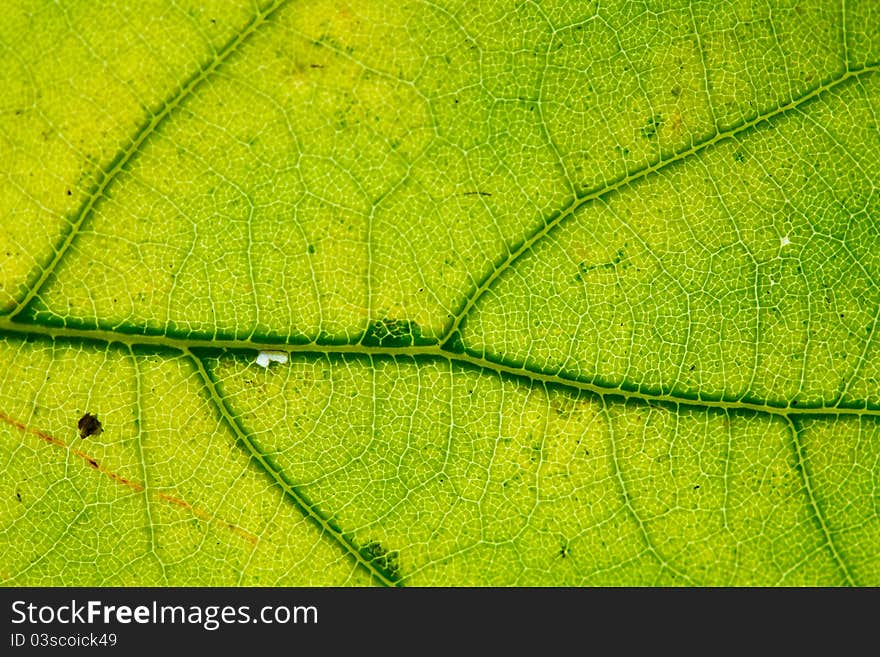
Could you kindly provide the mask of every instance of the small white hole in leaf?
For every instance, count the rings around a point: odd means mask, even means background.
[[[288,361],[288,356],[285,352],[277,351],[260,351],[256,359],[256,364],[264,368],[267,368],[271,362],[275,362],[283,364]]]

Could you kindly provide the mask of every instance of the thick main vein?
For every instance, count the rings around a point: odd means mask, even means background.
[[[706,139],[658,160],[615,180],[575,196],[553,216],[537,227],[516,244],[507,248],[507,255],[501,258],[486,271],[453,314],[453,319],[441,339],[441,343],[454,338],[473,308],[499,277],[556,228],[571,217],[582,207],[590,202],[607,196],[666,168],[696,155],[719,143],[734,139],[764,123],[771,121],[853,79],[880,71],[880,63],[847,72],[820,85],[805,94],[728,130],[718,132]]]
[[[603,397],[610,396],[626,401],[708,410],[731,411],[739,410],[774,416],[792,417],[797,416],[830,417],[849,416],[880,417],[880,407],[866,403],[847,405],[798,404],[779,400],[694,396],[642,386],[630,388],[624,383],[564,376],[561,372],[544,370],[532,363],[512,363],[490,354],[471,353],[465,350],[451,351],[439,344],[405,347],[366,346],[361,344],[332,344],[263,342],[256,338],[240,339],[209,336],[177,336],[124,333],[115,328],[78,328],[11,321],[8,317],[0,317],[0,336],[10,335],[62,342],[66,341],[105,344],[117,344],[158,353],[170,350],[187,353],[192,350],[205,350],[216,353],[223,351],[253,355],[260,351],[283,351],[289,354],[324,356],[329,355],[396,358],[405,357],[421,361],[444,360],[490,374],[531,381]]]
[[[161,125],[225,63],[240,49],[242,45],[268,21],[288,0],[274,0],[263,9],[258,11],[245,26],[228,41],[207,61],[176,89],[155,111],[151,111],[131,139],[97,175],[97,183],[71,220],[69,228],[61,239],[48,263],[40,267],[33,284],[29,285],[27,292],[8,315],[13,318],[20,314],[41,291],[71,248],[83,228],[94,214],[101,200],[105,198],[121,172],[125,171],[143,150],[144,144],[157,133]]]

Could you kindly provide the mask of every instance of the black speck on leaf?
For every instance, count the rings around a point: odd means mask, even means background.
[[[89,436],[98,435],[104,430],[96,415],[93,415],[87,412],[79,419],[77,426],[81,440]]]
[[[398,553],[395,551],[387,551],[378,541],[370,541],[360,550],[363,557],[385,572],[391,579],[396,581],[400,579],[400,568],[398,562]]]
[[[657,132],[663,121],[663,116],[658,114],[657,116],[653,116],[649,119],[641,130],[641,135],[646,139],[650,139],[656,136]]]

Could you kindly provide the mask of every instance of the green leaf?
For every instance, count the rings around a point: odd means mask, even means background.
[[[216,2],[9,4],[0,27],[0,581],[7,585],[878,585],[880,577],[880,21],[876,2],[663,3],[273,2]]]

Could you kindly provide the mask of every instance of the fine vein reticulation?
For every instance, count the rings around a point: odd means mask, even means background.
[[[26,313],[50,280],[120,174],[128,168],[157,130],[263,27],[287,2],[277,0],[259,12],[205,64],[183,83],[143,123],[120,152],[98,173],[96,184],[73,217],[48,262],[30,274],[27,289],[8,315],[0,318],[0,335],[27,336],[62,342],[118,343],[141,350],[176,351],[187,358],[203,384],[206,395],[239,443],[296,507],[368,572],[374,581],[384,585],[401,585],[400,575],[385,570],[305,496],[258,447],[231,409],[204,363],[202,354],[212,355],[222,350],[239,351],[283,349],[291,353],[316,354],[361,354],[379,358],[443,359],[465,367],[587,393],[600,397],[604,406],[615,398],[642,403],[763,414],[784,419],[790,431],[792,448],[808,504],[828,550],[846,582],[854,585],[855,579],[837,549],[812,484],[806,453],[800,439],[799,419],[806,417],[880,416],[880,407],[866,402],[859,406],[792,405],[768,400],[693,398],[638,386],[628,389],[594,380],[577,380],[522,364],[515,364],[469,352],[460,333],[470,314],[493,284],[541,241],[585,205],[629,187],[671,165],[693,157],[715,145],[766,125],[776,118],[858,78],[878,73],[880,64],[847,71],[819,85],[807,93],[729,130],[665,156],[608,184],[574,194],[568,202],[538,228],[507,247],[494,266],[481,274],[473,288],[464,295],[442,337],[433,344],[402,347],[368,346],[356,343],[343,345],[298,344],[261,341],[258,336],[248,340],[192,335],[186,337],[150,332],[138,327],[123,328],[62,326],[32,321]],[[630,505],[622,478],[617,474],[625,503],[640,528],[650,552],[667,568],[687,582],[691,579],[668,564],[652,545],[644,525]]]

